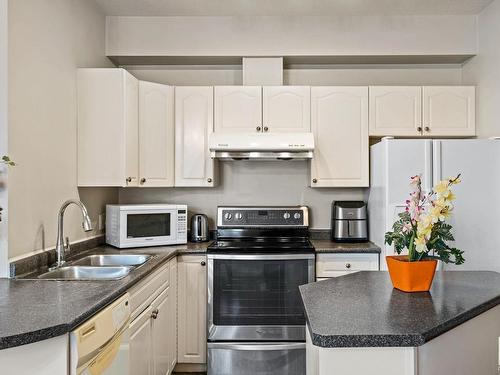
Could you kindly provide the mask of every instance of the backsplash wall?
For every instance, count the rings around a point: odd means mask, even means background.
[[[220,173],[218,186],[214,188],[126,188],[120,189],[119,196],[120,203],[128,204],[139,203],[168,203],[187,204],[190,215],[196,213],[204,213],[209,216],[211,229],[215,228],[216,209],[218,205],[306,205],[310,208],[311,219],[309,227],[317,229],[325,229],[330,227],[330,213],[332,200],[362,200],[366,198],[367,188],[309,188],[309,161],[285,161],[277,162],[239,161],[231,162],[227,161],[219,164]]]

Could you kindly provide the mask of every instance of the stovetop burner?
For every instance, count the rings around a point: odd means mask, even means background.
[[[314,252],[314,248],[308,239],[308,207],[232,207],[218,207],[217,228],[217,239],[208,248],[208,252],[231,253],[251,252],[255,253]]]

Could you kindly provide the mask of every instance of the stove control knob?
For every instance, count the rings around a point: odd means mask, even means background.
[[[291,217],[290,213],[286,212],[283,214],[283,218],[285,219],[289,219]]]
[[[239,221],[242,220],[243,216],[242,213],[239,212],[235,214],[235,219]]]
[[[228,221],[230,221],[232,218],[232,214],[230,212],[226,212],[224,215],[224,219]]]
[[[300,213],[295,213],[294,215],[294,219],[300,219],[301,216]]]

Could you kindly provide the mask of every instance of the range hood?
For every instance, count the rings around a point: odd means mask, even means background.
[[[314,142],[313,133],[241,133],[237,132],[233,133],[216,133],[211,134],[209,141],[209,148],[211,153],[211,157],[222,160],[304,160],[313,158]]]

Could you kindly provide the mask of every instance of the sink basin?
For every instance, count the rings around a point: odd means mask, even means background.
[[[48,272],[38,276],[39,279],[56,280],[118,280],[128,275],[133,268],[129,266],[103,267],[81,266],[65,266]]]
[[[139,266],[143,264],[152,257],[151,255],[139,254],[110,254],[106,255],[91,255],[70,263],[73,265],[84,266],[97,266],[101,267],[106,266]]]

